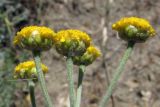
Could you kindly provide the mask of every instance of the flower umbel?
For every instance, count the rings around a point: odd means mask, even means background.
[[[21,63],[16,66],[14,72],[14,77],[17,78],[22,79],[37,78],[37,74],[36,67],[34,61],[27,61],[22,63]],[[42,69],[43,73],[47,73],[48,71],[47,65],[46,67],[44,64],[41,64]]]
[[[89,46],[86,51],[82,56],[79,56],[73,57],[73,63],[76,65],[85,65],[86,66],[92,63],[95,59],[101,55],[101,53],[97,48],[93,46]]]
[[[89,45],[90,45],[91,39],[87,34],[83,32],[78,30],[74,30],[70,29],[71,30],[63,30],[59,31],[55,37],[54,38],[55,48],[56,46],[57,51],[61,54],[65,56],[75,56],[82,55],[86,50]]]
[[[147,20],[143,19],[144,18],[132,17],[127,17],[120,19],[120,20],[112,25],[112,28],[117,31],[118,31],[120,37],[125,40],[130,41],[138,42],[142,42],[144,41],[150,37],[155,36],[156,34],[154,29]]]
[[[29,27],[25,27],[19,32],[17,32],[16,36],[15,36],[13,41],[14,45],[19,47],[21,48],[25,48],[31,50],[41,51],[42,50],[46,50],[50,49],[53,44],[53,38],[55,35],[54,31],[51,29],[46,27],[40,26],[27,26]]]

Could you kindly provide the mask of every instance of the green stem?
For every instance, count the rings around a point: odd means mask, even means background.
[[[4,20],[9,34],[10,37],[12,33],[11,28],[11,24],[9,20],[8,21],[8,17],[5,17]]]
[[[128,42],[128,46],[125,52],[123,57],[122,58],[118,67],[114,75],[113,74],[113,79],[112,79],[107,91],[102,100],[100,103],[100,107],[105,107],[107,104],[110,97],[111,96],[114,89],[121,75],[121,74],[124,70],[125,65],[129,57],[130,56],[133,49],[135,43],[131,42]]]
[[[74,107],[75,103],[75,97],[74,86],[73,73],[73,62],[71,57],[67,57],[67,75],[69,83],[69,88],[70,102],[70,107]]]
[[[45,81],[41,66],[40,52],[33,52],[35,62],[38,76],[38,80],[40,84],[41,90],[42,88],[42,93],[45,99],[45,101],[47,105],[47,107],[53,107],[50,97],[48,93]]]
[[[32,107],[36,107],[35,94],[34,89],[35,85],[33,81],[32,80],[28,80],[28,83],[30,95],[32,106]]]
[[[82,88],[83,74],[84,76],[85,66],[84,65],[80,65],[79,68],[79,72],[78,81],[77,94],[76,103],[76,107],[80,107],[81,100]]]

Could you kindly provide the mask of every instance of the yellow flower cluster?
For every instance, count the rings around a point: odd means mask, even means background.
[[[53,38],[55,35],[54,31],[51,29],[46,27],[40,26],[27,26],[29,27],[25,27],[19,32],[17,32],[16,36],[15,36],[13,41],[14,45],[19,47],[26,48],[32,50],[39,50],[46,49],[46,50],[50,48],[53,44]]]
[[[70,29],[68,30],[62,30],[56,34],[59,36],[55,36],[55,40],[54,38],[56,44],[57,41],[60,42],[58,41],[62,42],[75,40],[78,41],[83,41],[86,43],[84,44],[90,45],[91,38],[85,33],[79,30]]]
[[[74,56],[81,55],[85,52],[87,48],[90,44],[91,42],[91,38],[85,33],[81,31],[77,30],[70,29],[68,30],[62,30],[58,32],[56,36],[54,36],[54,43],[57,50],[60,54],[67,56]]]
[[[95,46],[91,45],[92,46],[88,47],[86,53],[91,54],[95,57],[93,58],[96,58],[100,56],[101,54],[101,53]]]
[[[119,21],[112,25],[112,28],[115,30],[119,31],[130,25],[134,26],[135,27],[140,30],[144,31],[148,31],[150,35],[150,36],[154,36],[156,34],[155,31],[148,21],[142,18],[132,17],[126,17],[119,20]]]
[[[88,47],[85,53],[81,56],[79,56],[73,57],[73,61],[75,65],[85,65],[86,66],[92,63],[95,59],[101,55],[101,52],[94,46],[92,45]]]
[[[17,78],[27,79],[30,78],[37,78],[37,73],[35,63],[34,61],[28,61],[21,63],[15,67],[14,73],[14,77]],[[48,71],[47,65],[46,67],[44,64],[41,64],[42,69],[43,73],[47,73]]]
[[[154,28],[152,27],[148,21],[142,18],[132,17],[126,17],[124,18],[123,18],[118,21],[114,24],[112,26],[113,29],[118,31],[119,35],[121,38],[126,40],[140,42],[144,41],[148,38],[156,35]]]

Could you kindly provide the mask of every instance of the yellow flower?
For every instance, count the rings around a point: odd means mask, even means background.
[[[101,55],[101,52],[95,47],[91,45],[91,46],[88,47],[85,53],[81,56],[79,56],[73,57],[73,63],[76,65],[85,65],[86,66],[92,63],[95,59]]]
[[[36,50],[40,51],[42,50],[46,50],[50,49],[53,44],[53,38],[55,35],[54,31],[49,28],[41,26],[27,26],[29,27],[25,27],[19,32],[17,32],[16,36],[14,38],[13,43],[14,45],[19,47],[21,48],[25,48],[31,50]]]
[[[75,56],[82,55],[86,50],[89,45],[90,45],[91,39],[87,34],[81,31],[77,30],[69,29],[71,30],[62,30],[58,32],[56,36],[54,36],[54,43],[57,50],[60,54],[67,56]]]
[[[35,63],[34,61],[28,61],[21,63],[16,66],[14,72],[14,76],[15,78],[26,79],[33,78],[37,78],[37,73]],[[41,64],[42,69],[43,73],[47,73],[48,71],[47,65],[46,67],[44,64]]]
[[[112,26],[113,29],[117,31],[118,31],[120,37],[125,40],[130,41],[138,42],[142,42],[149,38],[150,37],[155,36],[156,34],[155,30],[154,29],[147,20],[143,19],[144,18],[130,17],[126,17],[124,18],[123,18],[118,21],[114,24]]]

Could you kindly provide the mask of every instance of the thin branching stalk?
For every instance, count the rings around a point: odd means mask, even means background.
[[[113,0],[106,0],[105,9],[105,16],[104,17],[105,21],[103,27],[103,36],[102,34],[103,38],[102,45],[102,49],[101,49],[103,54],[102,55],[103,59],[102,57],[103,61],[102,59],[103,63],[102,61],[102,65],[104,68],[105,75],[106,77],[107,85],[109,85],[110,81],[110,72],[107,71],[106,62],[106,57],[105,59],[106,53],[107,52],[108,52],[106,48],[106,44],[108,40],[108,30],[110,27],[109,28],[111,18],[111,14],[112,10]],[[114,97],[112,94],[111,96],[110,99],[111,97],[112,106],[110,107],[115,107],[115,102]]]
[[[36,107],[35,93],[34,89],[35,87],[35,85],[33,81],[32,80],[28,80],[28,83],[30,95],[32,107]]]
[[[74,86],[73,73],[73,62],[71,57],[67,57],[67,75],[69,83],[69,88],[70,102],[70,107],[75,107],[75,95]]]
[[[10,37],[12,33],[11,26],[12,25],[7,16],[6,18],[5,16],[4,20],[9,34]]]
[[[128,42],[128,46],[125,52],[123,57],[122,58],[118,67],[114,75],[113,74],[113,79],[112,79],[107,91],[106,92],[101,102],[100,101],[100,106],[98,107],[106,107],[107,104],[110,97],[111,96],[114,89],[121,75],[121,74],[124,70],[125,65],[129,57],[130,56],[133,49],[135,43],[131,42]]]
[[[40,52],[33,52],[35,62],[38,76],[38,80],[40,84],[41,90],[42,88],[42,93],[45,99],[45,101],[47,105],[47,107],[54,107],[52,103],[49,95],[47,89],[44,77],[41,66]]]
[[[76,103],[76,107],[80,107],[81,101],[82,87],[82,83],[85,69],[85,66],[84,65],[80,65],[79,68],[79,72],[78,81],[77,94]]]

